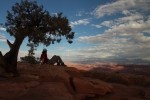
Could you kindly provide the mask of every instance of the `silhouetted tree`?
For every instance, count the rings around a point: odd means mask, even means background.
[[[7,20],[5,24],[6,29],[9,34],[15,38],[15,39],[14,43],[11,43],[8,39],[7,42],[10,48],[10,49],[4,56],[0,51],[0,66],[4,68],[7,72],[15,73],[16,74],[18,73],[17,68],[17,60],[19,49],[23,41],[27,36],[30,43],[31,42],[32,42],[37,45],[40,43],[42,43],[47,46],[56,42],[60,42],[62,36],[65,36],[68,42],[71,43],[72,43],[72,39],[74,38],[74,32],[71,32],[71,27],[69,26],[69,22],[67,18],[63,16],[62,17],[62,13],[58,13],[58,14],[53,16],[49,14],[49,12],[45,10],[44,10],[42,5],[38,5],[36,1],[33,1],[23,0],[19,3],[17,3],[13,6],[12,7],[11,11],[7,11],[7,15],[6,18]]]
[[[26,45],[31,48],[28,50],[28,55],[23,57],[20,57],[21,62],[25,62],[34,64],[37,63],[38,63],[38,62],[35,57],[34,55],[35,55],[34,51],[36,50],[37,45],[31,42]]]
[[[20,57],[21,62],[29,63],[34,64],[35,64],[39,63],[35,57],[33,56],[23,56],[25,57]]]
[[[26,45],[31,48],[28,50],[28,56],[34,56],[35,55],[34,50],[36,50],[37,45],[33,43],[31,43],[31,42]]]

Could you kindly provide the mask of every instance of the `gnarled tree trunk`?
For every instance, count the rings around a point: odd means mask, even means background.
[[[17,37],[12,45],[7,39],[7,42],[10,48],[10,52],[9,50],[5,55],[2,55],[1,51],[0,53],[0,66],[4,68],[6,72],[17,74],[18,74],[17,67],[17,60],[19,49],[24,39],[24,37],[19,37],[18,39]]]

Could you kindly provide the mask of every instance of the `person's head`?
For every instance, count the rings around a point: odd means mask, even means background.
[[[42,53],[47,53],[47,49],[43,49]]]

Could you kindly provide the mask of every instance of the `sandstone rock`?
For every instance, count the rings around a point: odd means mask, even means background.
[[[29,88],[31,88],[35,87],[39,85],[39,82],[33,81],[31,82],[19,82],[21,83],[13,82],[1,82],[0,85],[0,98],[2,98],[4,100],[10,100],[11,99],[12,100],[17,97],[19,97],[26,93],[27,92]]]
[[[113,87],[109,84],[104,82],[92,79],[93,80],[89,80],[82,78],[74,78],[73,83],[74,81],[74,85],[76,90],[74,90],[78,93],[85,94],[91,94],[102,95],[106,95],[107,93],[111,93],[113,91]]]
[[[49,81],[56,81],[60,82],[63,81],[67,81],[70,76],[67,72],[66,73],[62,67],[57,67],[59,66],[55,67],[57,66],[51,66],[49,67],[41,69],[43,68],[41,68],[39,73],[40,73],[39,77],[40,75],[40,80],[43,81],[47,82],[46,81],[48,82]]]
[[[73,96],[69,93],[67,89],[63,83],[53,82],[45,82],[43,83],[37,87],[33,88],[32,88],[23,96],[15,99],[18,100],[74,100]]]
[[[77,77],[82,77],[81,73],[78,69],[71,67],[67,68],[66,67],[65,72],[67,72],[70,76]]]
[[[39,66],[26,64],[28,65],[26,65],[22,64],[19,68],[20,76],[18,77],[8,77],[9,73],[3,80],[0,80],[0,100],[150,100],[150,88],[148,87],[139,87],[124,85],[119,84],[115,83],[107,83],[102,81],[98,79],[94,79],[90,77],[84,77],[81,71],[74,68],[57,66],[51,66],[47,64]]]

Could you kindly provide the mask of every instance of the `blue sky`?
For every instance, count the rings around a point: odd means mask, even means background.
[[[90,64],[98,62],[104,62],[127,63],[137,63],[135,64],[144,63],[150,63],[150,0],[37,0],[38,3],[43,5],[44,9],[48,10],[52,14],[56,14],[54,13],[62,12],[69,20],[73,30],[76,33],[73,44],[68,44],[64,38],[59,44],[56,43],[47,47],[40,45],[35,52],[35,57],[39,57],[43,48],[48,48],[48,57],[50,58],[54,55],[60,55],[64,61],[68,62],[85,63],[90,63]],[[11,7],[16,1],[20,3],[20,0],[6,0],[0,3],[0,23],[5,23],[6,11],[11,9]],[[4,55],[9,49],[6,43],[6,38],[13,42],[14,40],[12,36],[11,38],[7,32],[6,32],[5,28],[0,27],[0,50]],[[18,60],[19,57],[27,55],[29,49],[26,45],[28,39],[25,39],[20,49]]]

